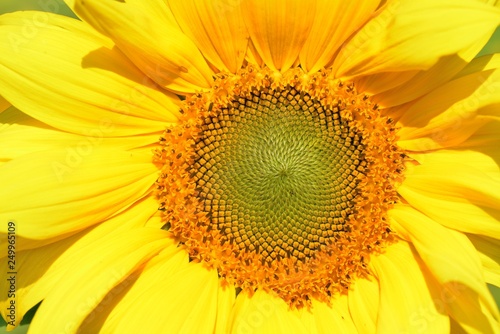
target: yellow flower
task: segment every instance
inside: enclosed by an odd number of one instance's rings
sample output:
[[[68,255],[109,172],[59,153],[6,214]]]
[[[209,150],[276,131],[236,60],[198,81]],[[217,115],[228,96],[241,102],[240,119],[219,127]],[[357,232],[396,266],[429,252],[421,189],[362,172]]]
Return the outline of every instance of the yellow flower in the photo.
[[[500,10],[490,5],[495,1],[457,0],[318,1],[260,0],[181,1],[141,0],[68,0],[81,21],[44,12],[21,12],[0,16],[0,89],[2,113],[0,143],[1,210],[2,250],[1,312],[10,329],[18,325],[27,310],[42,302],[30,326],[31,333],[361,333],[500,332],[498,309],[485,283],[500,286],[500,185],[499,150],[500,57],[496,54],[474,59],[500,22]]]

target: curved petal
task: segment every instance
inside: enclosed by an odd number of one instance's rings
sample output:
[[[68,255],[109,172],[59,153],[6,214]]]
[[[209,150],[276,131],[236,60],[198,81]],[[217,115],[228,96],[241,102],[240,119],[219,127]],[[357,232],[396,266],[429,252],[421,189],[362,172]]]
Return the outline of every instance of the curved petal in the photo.
[[[466,234],[478,252],[483,268],[486,282],[500,287],[500,242],[499,240],[483,236],[471,234]]]
[[[236,298],[236,292],[235,287],[231,285],[227,287],[222,287],[218,289],[218,295],[217,314],[216,323],[215,327],[214,334],[224,334],[229,333],[230,319],[231,314]]]
[[[434,289],[427,281],[416,257],[409,244],[404,241],[400,241],[387,248],[385,253],[371,258],[370,266],[380,283],[380,305],[377,322],[377,333],[397,333],[401,332],[418,333],[449,333],[449,319],[447,315],[439,312],[434,303],[435,294]]]
[[[209,88],[212,80],[212,72],[199,50],[189,38],[183,34],[177,25],[173,22],[171,13],[163,1],[145,1],[83,0],[76,0],[73,10],[84,20],[97,30],[112,39],[116,44],[140,69],[161,86],[173,91],[183,93],[192,93],[204,88]]]
[[[402,127],[398,133],[399,137],[398,146],[413,151],[424,151],[458,145],[464,141],[485,124],[500,117],[499,109],[500,103],[500,96],[498,89],[500,82],[500,69],[491,69],[463,76],[442,86],[423,97],[411,106],[399,119],[399,123]]]
[[[133,136],[129,137],[107,138],[104,136],[105,128],[96,128],[95,131],[89,131],[87,135],[83,136],[61,131],[47,125],[31,117],[13,107],[8,110],[0,114],[0,161],[8,161],[30,153],[54,149],[62,149],[71,147],[79,151],[84,151],[93,150],[98,148],[105,149],[110,149],[127,150],[145,146],[157,142],[161,133]]]
[[[247,332],[260,333],[316,333],[305,325],[310,324],[310,316],[305,312],[290,309],[288,305],[281,299],[273,296],[261,290],[257,290],[250,298],[247,293],[241,292],[237,297],[232,313],[230,323],[231,333],[243,333]],[[304,321],[305,317],[309,321]]]
[[[312,25],[311,31],[300,52],[300,62],[304,69],[309,72],[315,72],[324,67],[332,61],[338,49],[352,33],[361,27],[370,17],[379,5],[379,1],[366,0],[344,1],[338,1],[322,0],[317,3],[316,15]]]
[[[297,58],[301,49],[309,34],[314,18],[315,20],[316,2],[312,1],[282,0],[271,0],[267,1],[255,0],[242,1],[243,16],[250,36],[256,49],[264,61],[267,66],[274,70],[286,71],[293,65]]]
[[[445,164],[435,157],[432,153],[428,153],[421,165],[410,167],[405,174],[407,178],[398,189],[399,194],[411,205],[444,226],[457,230],[470,233],[500,238],[500,192],[500,180],[492,178],[479,169],[461,163]],[[465,153],[462,159],[469,159]]]
[[[187,253],[181,248],[171,246],[150,261],[141,272],[135,273],[138,277],[136,281],[132,282],[131,287],[118,296],[114,296],[118,301],[104,321],[101,331],[105,333],[156,333],[160,332],[169,333],[213,333],[216,322],[219,284],[216,271],[207,269],[199,263],[188,262]],[[111,308],[103,304],[103,308]],[[96,316],[101,316],[96,312]]]
[[[498,143],[500,139],[497,132],[494,136],[495,140],[480,146],[471,146],[460,149],[441,150],[418,154],[414,153],[410,154],[412,158],[423,164],[430,160],[434,164],[440,164],[443,166],[448,166],[463,165],[476,169],[482,173],[495,180],[500,182],[500,164],[498,163],[500,160],[500,153],[498,150]]]
[[[140,228],[113,234],[105,245],[96,245],[81,250],[78,260],[67,266],[67,271],[63,280],[53,286],[51,292],[44,300],[37,312],[30,326],[30,331],[42,333],[57,332],[75,332],[80,325],[85,319],[105,297],[109,291],[122,282],[145,262],[156,255],[169,244],[169,240],[166,236],[167,232],[163,231]]]
[[[157,177],[157,168],[151,163],[151,155],[114,150],[90,150],[85,152],[76,148],[68,147],[60,150],[36,152],[11,161],[0,167],[1,182],[6,190],[0,193],[0,202],[3,203],[0,217],[1,221],[15,221],[24,227],[17,232],[20,237],[41,240],[77,232],[101,221],[122,210],[142,197],[151,188]],[[21,251],[23,245],[19,243],[16,248]],[[6,225],[1,228],[5,233]],[[7,241],[2,240],[2,246]]]
[[[101,131],[103,136],[110,137],[144,134],[164,130],[165,123],[177,122],[178,98],[161,90],[142,73],[107,39],[95,33],[84,22],[45,12],[47,20],[43,25],[32,27],[35,34],[31,39],[23,36],[29,16],[30,12],[19,12],[0,16],[0,39],[13,42],[0,44],[0,73],[3,80],[0,86],[0,93],[19,109],[33,117],[61,130],[85,135],[93,131]]]
[[[358,332],[354,324],[348,309],[348,299],[346,295],[340,295],[338,296],[333,296],[331,302],[331,306],[326,305],[325,303],[319,302],[313,300],[313,306],[312,310],[317,328],[317,332],[321,334],[338,333],[344,333],[348,334],[350,333],[357,334]]]
[[[0,97],[0,113],[1,113],[9,108],[11,105],[6,99],[1,96]]]
[[[408,206],[398,206],[390,211],[390,217],[394,219],[393,225],[396,231],[412,242],[421,259],[440,285],[442,290],[437,303],[442,310],[447,310],[456,321],[469,332],[482,333],[491,333],[498,329],[498,322],[499,316],[497,307],[485,283],[481,268],[481,264],[473,246],[465,235],[442,226],[418,211]]]
[[[484,36],[490,36],[498,25],[500,21],[500,10],[473,0],[445,0],[437,2],[432,0],[422,0],[417,2],[410,0],[388,1],[380,14],[366,24],[342,49],[334,62],[333,71],[337,77],[351,77],[383,72],[415,70],[424,70],[429,68],[437,62],[441,57],[456,53],[472,45]]]
[[[191,0],[187,1],[168,1],[169,5],[179,25],[185,34],[192,39],[203,54],[216,68],[234,73],[242,66],[246,51],[249,37],[243,20],[240,2],[225,2],[205,0]]]
[[[418,98],[432,91],[447,82],[454,77],[473,59],[489,39],[488,35],[483,36],[478,36],[478,40],[469,47],[462,50],[455,54],[444,56],[439,59],[435,65],[423,71],[410,71],[390,73],[392,77],[399,73],[400,77],[392,82],[382,79],[387,73],[368,75],[371,80],[370,84],[366,90],[376,95],[371,97],[382,106],[386,107],[398,106]]]
[[[349,307],[349,311],[356,327],[359,333],[376,333],[378,313],[379,309],[380,289],[378,281],[374,280],[360,279],[359,278],[355,283],[352,288],[350,288],[348,296]]]
[[[69,237],[42,247],[23,251],[16,251],[16,270],[18,274],[16,282],[16,321],[20,322],[26,312],[50,294],[54,285],[63,281],[69,266],[81,260],[81,252],[98,245],[105,245],[110,241],[110,237],[115,233],[143,226],[145,221],[157,210],[157,202],[154,198],[150,197],[135,204],[121,213],[91,228],[87,229]],[[8,296],[7,280],[1,280],[0,285],[1,296]],[[2,300],[0,304],[2,313],[5,317],[4,311],[7,309],[6,300]],[[6,272],[7,261],[0,261],[2,268]],[[88,260],[95,261],[100,261],[100,257]]]

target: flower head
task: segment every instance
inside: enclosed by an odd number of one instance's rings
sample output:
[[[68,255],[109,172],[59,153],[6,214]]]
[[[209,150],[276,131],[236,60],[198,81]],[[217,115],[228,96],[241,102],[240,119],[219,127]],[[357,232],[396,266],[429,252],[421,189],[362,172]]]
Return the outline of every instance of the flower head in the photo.
[[[444,332],[460,330],[486,333],[500,331],[498,310],[485,283],[500,285],[498,254],[500,249],[498,131],[498,55],[473,59],[500,23],[500,9],[476,0],[298,1],[144,1],[80,0],[68,2],[82,21],[47,13],[25,12],[0,16],[0,74],[7,79],[0,84],[0,95],[13,106],[0,114],[2,143],[0,176],[9,191],[1,195],[0,220],[16,226],[16,295],[2,300],[2,305],[16,304],[14,316],[4,306],[1,313],[11,327],[17,326],[26,311],[43,300],[30,328],[34,332],[199,332],[203,333],[294,332]]]

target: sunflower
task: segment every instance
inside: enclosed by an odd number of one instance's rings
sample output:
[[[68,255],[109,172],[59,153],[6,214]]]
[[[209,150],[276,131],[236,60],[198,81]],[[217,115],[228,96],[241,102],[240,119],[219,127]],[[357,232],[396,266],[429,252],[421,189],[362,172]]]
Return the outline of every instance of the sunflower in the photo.
[[[2,232],[10,237],[2,239],[2,270],[8,276],[0,281],[2,314],[10,329],[18,325],[27,311],[41,302],[30,326],[31,333],[352,333],[449,332],[500,333],[498,309],[486,284],[500,285],[499,55],[493,54],[473,59],[500,23],[500,10],[489,1],[466,0],[244,1],[79,0],[67,2],[82,21],[46,12],[20,12],[0,16],[1,134],[0,175],[4,191],[0,195]]]

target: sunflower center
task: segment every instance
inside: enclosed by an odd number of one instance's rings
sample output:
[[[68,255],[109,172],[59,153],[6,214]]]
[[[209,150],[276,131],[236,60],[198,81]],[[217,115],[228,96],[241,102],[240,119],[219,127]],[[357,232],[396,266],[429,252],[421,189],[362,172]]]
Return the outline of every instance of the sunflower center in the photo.
[[[248,96],[236,97],[225,107],[203,121],[202,132],[195,145],[196,158],[193,168],[196,174],[194,179],[200,191],[199,197],[214,226],[221,232],[221,241],[234,244],[242,251],[260,252],[267,261],[290,257],[303,261],[313,255],[315,251],[326,246],[336,235],[344,230],[354,207],[358,170],[363,170],[367,163],[361,158],[363,147],[360,136],[341,118],[339,109],[325,108],[308,94],[289,87],[282,89],[269,89],[255,90]]]
[[[218,271],[221,284],[231,284],[252,293],[257,289],[263,289],[280,297],[293,307],[309,305],[312,298],[327,302],[336,294],[345,292],[355,277],[370,275],[365,267],[372,253],[381,252],[386,245],[394,241],[385,214],[398,199],[394,185],[402,181],[405,156],[397,146],[392,120],[383,116],[367,95],[357,93],[352,84],[348,85],[332,78],[327,70],[308,76],[299,69],[290,70],[284,74],[277,74],[266,68],[258,69],[250,66],[233,75],[218,75],[210,92],[196,94],[187,98],[181,112],[179,124],[167,129],[160,139],[160,147],[155,153],[155,161],[163,168],[157,182],[157,193],[165,229],[186,249],[192,259]]]

